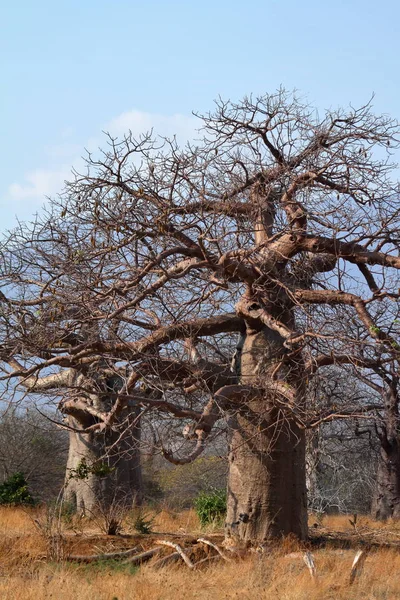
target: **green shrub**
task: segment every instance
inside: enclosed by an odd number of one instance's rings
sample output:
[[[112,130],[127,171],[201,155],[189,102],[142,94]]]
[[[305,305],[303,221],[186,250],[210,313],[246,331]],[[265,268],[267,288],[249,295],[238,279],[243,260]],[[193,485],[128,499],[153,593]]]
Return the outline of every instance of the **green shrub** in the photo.
[[[142,508],[134,509],[133,510],[130,515],[128,520],[135,531],[142,534],[151,534],[153,531],[153,527],[155,516],[145,512]]]
[[[226,490],[216,490],[209,492],[201,492],[197,497],[194,504],[196,512],[202,527],[212,523],[220,523],[224,519],[226,512]]]
[[[73,479],[84,480],[88,479],[90,475],[94,475],[100,477],[105,477],[112,473],[115,470],[102,462],[97,462],[90,464],[87,463],[85,458],[83,457],[80,461],[75,469],[70,469],[69,475],[69,479]]]
[[[34,504],[34,500],[29,491],[25,477],[20,471],[11,476],[0,485],[0,504],[10,504],[14,505],[29,504]]]

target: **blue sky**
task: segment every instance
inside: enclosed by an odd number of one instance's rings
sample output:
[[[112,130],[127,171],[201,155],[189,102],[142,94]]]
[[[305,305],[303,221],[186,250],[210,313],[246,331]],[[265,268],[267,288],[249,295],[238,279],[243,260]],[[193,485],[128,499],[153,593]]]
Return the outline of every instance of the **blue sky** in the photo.
[[[136,134],[152,126],[163,135],[177,131],[182,139],[191,135],[196,124],[190,111],[208,111],[217,95],[237,101],[244,95],[274,91],[281,85],[290,90],[296,88],[320,109],[366,102],[375,93],[374,106],[377,113],[386,112],[399,119],[400,4],[394,0],[379,2],[352,0],[318,1],[272,0],[204,0],[200,2],[164,0],[68,0],[17,0],[3,3],[0,9],[1,110],[0,129],[3,141],[0,165],[0,230],[13,227],[17,216],[24,221],[41,208],[47,195],[56,195],[73,164],[77,164],[85,146],[94,147],[102,144],[102,130],[107,129],[119,134],[130,127]]]

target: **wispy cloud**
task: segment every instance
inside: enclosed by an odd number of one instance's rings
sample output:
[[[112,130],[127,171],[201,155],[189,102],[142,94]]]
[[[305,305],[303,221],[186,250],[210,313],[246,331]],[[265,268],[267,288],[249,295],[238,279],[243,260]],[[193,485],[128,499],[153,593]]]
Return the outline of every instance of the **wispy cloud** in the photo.
[[[196,131],[199,126],[199,120],[192,116],[188,116],[180,114],[170,115],[165,115],[150,113],[136,110],[132,110],[123,113],[112,119],[103,129],[109,132],[113,135],[122,135],[128,131],[131,131],[134,137],[139,137],[141,133],[145,133],[153,129],[155,135],[170,137],[176,136],[179,143],[183,144],[187,141],[193,139],[196,135]]]
[[[53,196],[62,190],[65,180],[70,179],[72,166],[79,167],[84,150],[71,139],[74,133],[72,129],[68,129],[60,134],[60,144],[48,148],[47,152],[54,167],[33,169],[21,176],[21,181],[11,183],[8,187],[6,195],[10,201],[24,201],[24,207],[28,199],[36,204],[36,208],[43,203],[46,197]],[[157,114],[136,110],[132,110],[121,113],[105,124],[101,129],[115,136],[121,136],[130,130],[135,138],[151,130],[157,135],[168,137],[176,136],[178,142],[182,144],[195,138],[199,122],[195,117],[180,114],[170,115]],[[86,148],[93,150],[103,145],[101,136],[96,136],[87,141]],[[62,141],[67,137],[69,141]]]

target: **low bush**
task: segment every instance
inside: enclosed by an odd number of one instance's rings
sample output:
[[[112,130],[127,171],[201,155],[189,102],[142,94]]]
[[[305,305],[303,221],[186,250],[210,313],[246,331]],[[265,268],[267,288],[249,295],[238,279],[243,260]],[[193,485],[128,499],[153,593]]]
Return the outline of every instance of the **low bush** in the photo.
[[[153,532],[153,528],[154,522],[156,515],[151,515],[140,507],[132,510],[128,518],[128,522],[131,527],[138,533],[143,534],[150,534]]]
[[[0,485],[0,504],[5,505],[21,505],[34,504],[34,500],[29,491],[27,483],[24,474],[20,472],[17,472],[12,475],[1,484]]]
[[[209,492],[200,492],[200,493],[195,500],[194,506],[201,525],[202,526],[215,523],[220,523],[224,519],[226,512],[226,494],[225,490],[216,490]]]

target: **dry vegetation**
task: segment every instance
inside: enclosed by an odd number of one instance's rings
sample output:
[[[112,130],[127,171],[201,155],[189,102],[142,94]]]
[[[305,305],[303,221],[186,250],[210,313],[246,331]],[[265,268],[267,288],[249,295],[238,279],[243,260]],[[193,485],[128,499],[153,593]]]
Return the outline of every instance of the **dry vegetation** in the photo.
[[[4,507],[0,511],[0,597],[4,600],[23,600],[40,599],[70,600],[78,598],[84,600],[177,600],[181,598],[191,598],[221,600],[230,598],[298,600],[305,599],[373,599],[386,600],[398,598],[400,593],[398,574],[400,570],[400,524],[387,522],[383,527],[363,517],[353,526],[347,516],[326,517],[314,528],[315,518],[310,519],[312,540],[307,547],[300,547],[292,540],[284,540],[281,544],[230,562],[221,561],[192,571],[181,561],[160,569],[155,569],[153,565],[156,558],[140,567],[116,561],[97,561],[89,564],[64,560],[57,562],[49,557],[50,544],[45,535],[46,516],[43,509],[26,511]],[[65,558],[74,554],[87,555],[137,547],[138,551],[154,547],[162,539],[172,540],[182,545],[193,560],[216,553],[211,549],[192,544],[201,532],[194,511],[173,512],[165,510],[155,515],[153,534],[139,535],[130,529],[129,520],[125,523],[124,535],[112,537],[103,536],[95,522],[64,524],[62,532],[62,551]],[[353,585],[349,587],[349,575],[356,550],[363,547],[369,549],[363,572]],[[303,561],[303,552],[311,548],[317,569],[317,581],[313,581]],[[201,534],[219,543],[223,540],[219,530],[209,530]],[[164,547],[161,554],[167,555],[174,550]],[[176,533],[168,536],[167,531]]]

